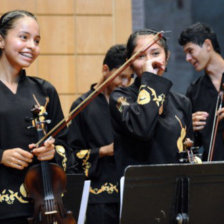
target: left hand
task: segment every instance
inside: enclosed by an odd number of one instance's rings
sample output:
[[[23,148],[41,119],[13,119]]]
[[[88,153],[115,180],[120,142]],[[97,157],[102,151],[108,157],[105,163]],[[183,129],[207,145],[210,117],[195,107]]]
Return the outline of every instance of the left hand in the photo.
[[[54,144],[55,140],[54,138],[50,138],[48,139],[44,142],[43,146],[37,147],[36,146],[34,143],[30,144],[29,147],[32,151],[32,152],[36,157],[37,155],[37,159],[42,161],[49,160],[53,159],[55,154],[55,146]]]

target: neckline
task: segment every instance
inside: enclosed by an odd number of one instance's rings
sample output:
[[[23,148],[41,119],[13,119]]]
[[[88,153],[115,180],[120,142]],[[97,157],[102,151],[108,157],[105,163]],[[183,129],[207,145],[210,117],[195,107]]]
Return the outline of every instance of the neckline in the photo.
[[[18,83],[15,94],[4,82],[1,81],[3,80],[0,80],[0,83],[11,95],[16,96],[18,94],[19,88],[21,81],[25,78],[26,74],[25,75],[25,70],[21,70],[19,73],[19,78]]]

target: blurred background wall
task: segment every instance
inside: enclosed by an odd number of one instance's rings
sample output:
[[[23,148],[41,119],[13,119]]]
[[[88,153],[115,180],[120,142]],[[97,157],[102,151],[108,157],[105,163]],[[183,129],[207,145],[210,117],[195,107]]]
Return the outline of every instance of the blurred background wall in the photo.
[[[126,43],[128,37],[132,31],[146,27],[151,29],[168,31],[165,36],[166,36],[171,53],[168,68],[168,72],[164,75],[173,81],[173,89],[184,94],[189,83],[200,75],[195,73],[189,64],[186,63],[182,48],[178,44],[177,40],[180,33],[186,26],[198,21],[204,22],[212,26],[215,32],[217,32],[222,50],[224,52],[224,24],[222,19],[224,11],[224,0],[134,0],[0,0],[0,14],[13,9],[23,9],[28,10],[37,15],[40,24],[41,32],[41,54],[34,64],[27,71],[28,75],[38,76],[48,80],[55,86],[59,94],[65,115],[67,115],[72,102],[80,95],[88,90],[91,83],[97,82],[102,75],[101,71],[104,54],[111,45],[119,43]]]

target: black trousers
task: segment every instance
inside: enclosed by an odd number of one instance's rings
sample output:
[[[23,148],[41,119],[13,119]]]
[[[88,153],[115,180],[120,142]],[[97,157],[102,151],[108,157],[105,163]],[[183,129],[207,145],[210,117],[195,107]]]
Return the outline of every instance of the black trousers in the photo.
[[[86,219],[86,220],[85,224],[119,224],[119,203],[108,203],[106,204],[88,204]]]

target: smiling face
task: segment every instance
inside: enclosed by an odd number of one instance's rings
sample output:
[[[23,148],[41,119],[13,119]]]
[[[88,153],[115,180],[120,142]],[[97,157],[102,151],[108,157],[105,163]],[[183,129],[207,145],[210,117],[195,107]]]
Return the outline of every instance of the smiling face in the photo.
[[[165,69],[167,62],[167,57],[165,51],[165,50],[159,43],[155,43],[145,52],[141,55],[132,63],[132,67],[137,76],[141,76],[144,70],[145,63],[148,61],[152,61],[149,63],[151,63],[153,67],[159,65],[160,65],[160,67]],[[136,42],[136,46],[134,49],[133,54],[134,54],[142,49],[148,44],[152,42],[153,40],[154,35],[141,35],[137,37]],[[162,72],[160,75],[161,75],[164,73]]]
[[[26,67],[30,66],[32,62],[36,59],[40,52],[39,46],[40,38],[39,30],[39,26],[34,18],[26,16],[25,16],[16,20],[13,25],[13,28],[8,30],[7,34],[5,38],[1,37],[0,42],[0,46],[2,49],[2,54],[1,59],[5,59],[12,67],[19,71],[20,70],[25,67]]]
[[[197,71],[201,71],[206,68],[209,62],[210,58],[210,53],[208,43],[207,45],[205,41],[202,46],[200,46],[191,42],[190,42],[185,45],[184,46],[184,51],[186,55],[186,61],[192,64],[195,70]]]

